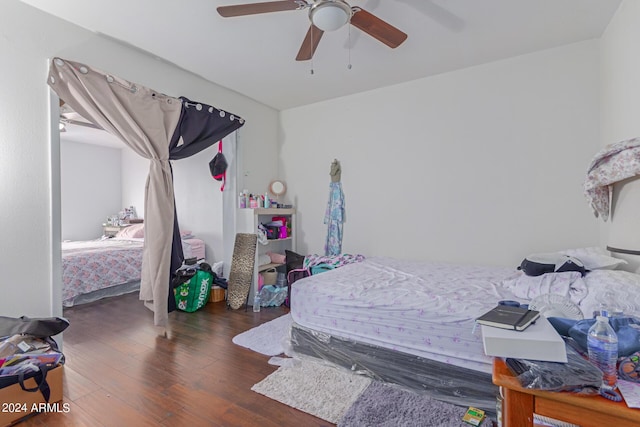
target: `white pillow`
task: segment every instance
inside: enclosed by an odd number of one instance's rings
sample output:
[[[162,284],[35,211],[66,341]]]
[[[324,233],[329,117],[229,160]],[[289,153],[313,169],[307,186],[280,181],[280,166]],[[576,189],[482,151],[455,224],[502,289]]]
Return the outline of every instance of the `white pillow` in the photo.
[[[617,269],[620,265],[627,264],[626,260],[611,257],[609,252],[599,247],[589,247],[587,248],[569,249],[559,252],[562,254],[574,257],[580,260],[584,265],[587,270],[596,270],[601,269],[612,270]]]

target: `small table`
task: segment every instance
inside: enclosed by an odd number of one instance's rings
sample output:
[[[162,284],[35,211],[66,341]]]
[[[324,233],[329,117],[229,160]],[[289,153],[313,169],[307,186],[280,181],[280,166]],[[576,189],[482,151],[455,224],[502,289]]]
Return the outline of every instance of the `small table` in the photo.
[[[129,224],[123,225],[111,225],[103,224],[103,236],[108,237],[116,236],[119,231],[129,226]]]
[[[508,368],[502,358],[495,357],[493,365],[493,383],[501,387],[503,397],[502,418],[504,427],[533,427],[533,413],[555,419],[579,425],[583,427],[640,427],[640,409],[630,409],[625,402],[614,402],[597,395],[582,396],[566,392],[550,392],[523,388],[517,379]]]

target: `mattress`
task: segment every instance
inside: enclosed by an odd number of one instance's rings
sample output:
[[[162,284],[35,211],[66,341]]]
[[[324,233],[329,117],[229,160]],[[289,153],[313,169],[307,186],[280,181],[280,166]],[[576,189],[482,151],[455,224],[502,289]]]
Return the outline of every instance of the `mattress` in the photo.
[[[440,362],[384,348],[333,336],[305,328],[293,323],[290,334],[291,349],[298,355],[305,355],[324,360],[376,380],[400,385],[415,392],[428,395],[436,399],[461,406],[471,406],[485,410],[490,415],[495,415],[498,387],[492,383],[492,375],[488,373],[457,367]]]
[[[490,373],[492,369],[492,358],[484,354],[480,330],[474,331],[475,318],[494,307],[499,300],[518,298],[500,283],[515,271],[510,268],[429,263],[387,258],[369,258],[361,262],[347,265],[334,270],[299,280],[291,286],[291,312],[294,322],[302,327],[335,337],[388,349],[476,371]]]
[[[640,275],[624,271],[595,268],[584,276],[575,272],[551,273],[533,278],[511,268],[466,266],[398,260],[386,258],[370,258],[363,261],[296,281],[292,286],[291,312],[294,322],[291,332],[291,347],[294,352],[323,359],[376,379],[401,385],[441,400],[464,406],[474,406],[493,414],[497,389],[491,381],[492,358],[484,356],[480,328],[474,331],[475,318],[494,307],[499,300],[508,299],[526,303],[541,295],[552,294],[563,296],[581,310],[585,318],[589,318],[602,302],[627,315],[640,317]]]

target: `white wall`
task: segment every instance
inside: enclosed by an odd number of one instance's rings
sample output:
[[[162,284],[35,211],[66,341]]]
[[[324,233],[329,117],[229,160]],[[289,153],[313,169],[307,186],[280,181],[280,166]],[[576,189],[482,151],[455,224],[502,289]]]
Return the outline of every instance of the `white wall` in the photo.
[[[242,150],[261,157],[246,156],[244,164],[250,173],[246,180],[258,182],[270,180],[276,173],[278,123],[276,111],[241,95],[211,83],[173,66],[46,14],[16,0],[0,1],[0,56],[4,64],[0,69],[0,195],[2,232],[0,266],[5,273],[1,288],[0,313],[7,316],[46,316],[61,313],[60,292],[60,211],[58,139],[52,136],[51,118],[48,88],[46,82],[49,61],[54,55],[83,62],[126,79],[174,96],[182,95],[232,112],[246,119]],[[28,281],[24,280],[24,271],[31,273]]]
[[[218,151],[218,143],[189,158],[172,161],[174,179],[175,197],[178,219],[181,230],[190,230],[199,238],[206,242],[206,251],[207,261],[211,263],[224,260],[222,251],[223,245],[223,205],[222,194],[220,190],[221,182],[215,180],[211,177],[208,164]]]
[[[135,206],[137,215],[141,218],[144,218],[144,201],[145,187],[150,165],[148,160],[139,155],[129,148],[121,149],[122,180],[121,178],[122,192],[122,206]]]
[[[631,0],[624,0],[608,26],[601,40],[602,50],[602,75],[603,113],[602,117],[603,145],[631,138],[640,136],[640,106],[637,95],[640,91],[640,57],[637,52],[637,42],[640,38],[640,26],[637,25],[640,19],[640,2]]]
[[[640,2],[632,0],[624,0],[601,39],[603,56],[602,79],[603,107],[602,121],[603,125],[602,146],[632,138],[640,137],[640,106],[637,95],[640,91],[640,58],[638,51],[637,42],[640,38]],[[636,179],[622,185],[614,185],[614,201],[611,220],[605,224],[599,219],[602,243],[617,248],[640,251],[640,231],[637,226],[640,221],[640,180]]]
[[[120,149],[85,143],[66,141],[61,133],[61,156],[62,240],[88,240],[98,238],[102,233],[102,225],[109,215],[117,214],[125,206],[134,206],[139,217],[144,217],[144,191],[150,162],[127,147]],[[181,230],[189,230],[205,242],[208,262],[212,263],[223,259],[222,194],[219,183],[210,176],[208,163],[217,152],[217,144],[187,159],[172,161],[176,206]]]
[[[188,158],[172,161],[176,207],[180,229],[192,231],[196,237],[205,241],[207,262],[212,263],[223,260],[223,202],[220,187],[221,183],[213,179],[210,174],[208,163],[217,154],[218,144],[214,145]],[[124,148],[122,152],[122,200],[123,206],[135,205],[139,216],[144,216],[144,209],[137,209],[144,204],[144,188],[148,174],[149,162],[131,150]]]
[[[326,228],[322,223],[328,196],[330,162],[336,157],[343,164],[342,180],[346,201],[347,221],[344,228],[343,252],[468,263],[516,266],[527,254],[598,243],[597,227],[581,191],[587,165],[600,144],[599,52],[597,41],[589,41],[518,57],[282,112],[281,172],[288,185],[288,196],[299,208],[299,250],[322,254]]]
[[[102,146],[66,141],[61,134],[60,156],[62,240],[89,240],[99,238],[102,234],[102,225],[110,215],[116,214],[122,209],[121,178],[121,150]]]

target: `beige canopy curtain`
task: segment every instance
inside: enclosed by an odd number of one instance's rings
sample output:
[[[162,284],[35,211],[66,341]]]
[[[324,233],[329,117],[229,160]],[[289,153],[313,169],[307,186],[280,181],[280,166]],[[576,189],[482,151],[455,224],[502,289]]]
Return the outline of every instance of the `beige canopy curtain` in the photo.
[[[180,155],[176,154],[174,158],[186,157],[185,153],[194,154],[216,142],[243,125],[245,121],[239,117],[218,109],[198,103],[191,103],[185,98],[175,98],[95,69],[83,64],[55,57],[51,62],[48,79],[49,86],[79,114],[116,136],[137,153],[150,160],[150,168],[145,190],[145,242],[143,256],[140,297],[154,313],[154,325],[167,326],[170,307],[173,300],[170,290],[172,272],[172,245],[176,246],[175,237],[178,233],[175,212],[173,182],[170,162],[172,150],[184,152]],[[210,117],[187,115],[185,109],[192,107],[190,112],[203,115],[209,112]],[[208,127],[205,132],[192,129],[197,126]],[[211,129],[215,121],[218,130]],[[221,118],[225,118],[224,124],[218,122]],[[174,249],[174,265],[176,256]],[[179,257],[183,257],[180,249]],[[187,128],[191,126],[191,133]]]

